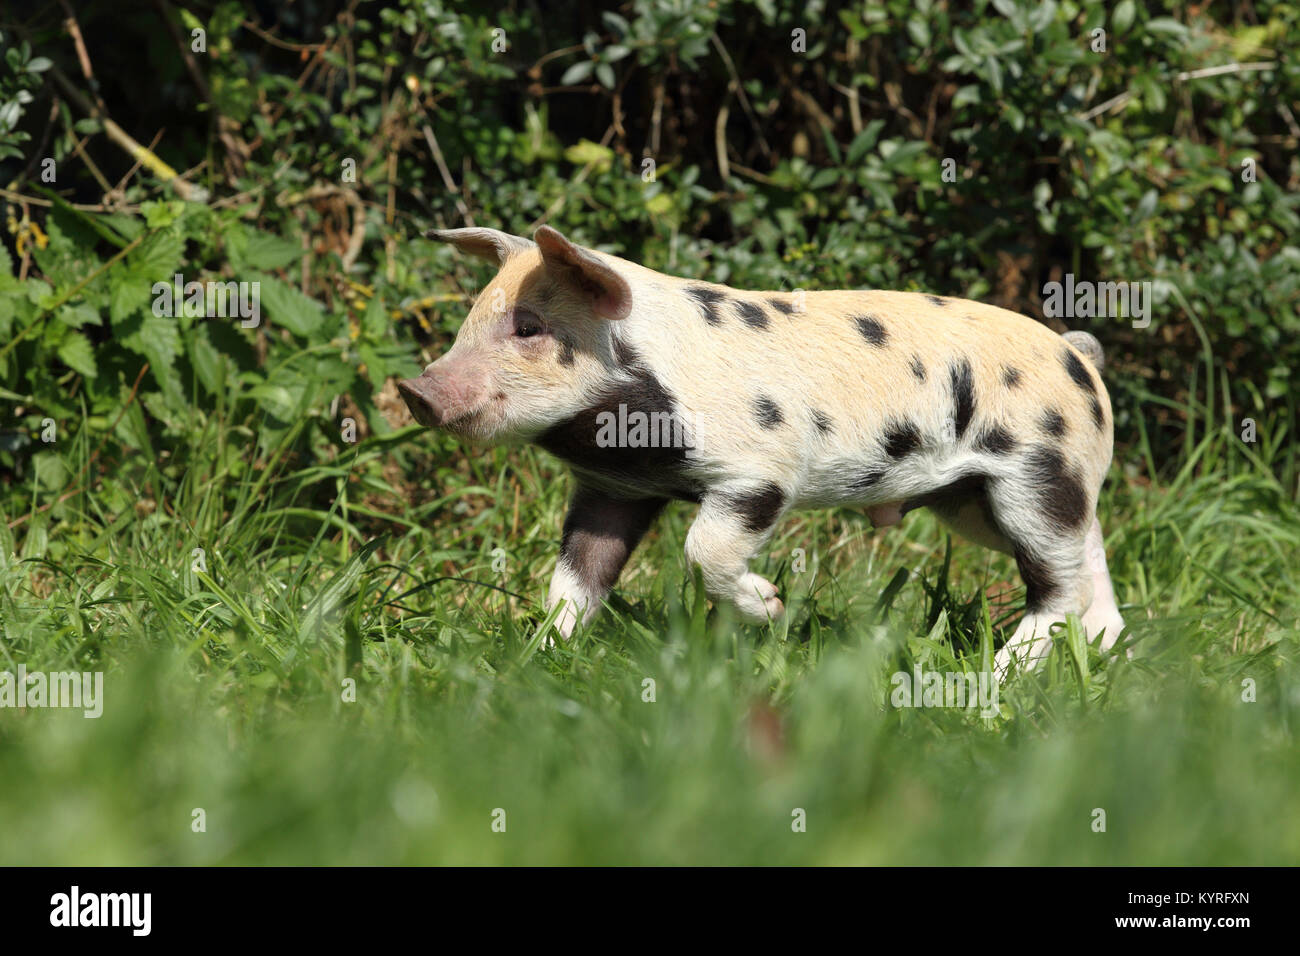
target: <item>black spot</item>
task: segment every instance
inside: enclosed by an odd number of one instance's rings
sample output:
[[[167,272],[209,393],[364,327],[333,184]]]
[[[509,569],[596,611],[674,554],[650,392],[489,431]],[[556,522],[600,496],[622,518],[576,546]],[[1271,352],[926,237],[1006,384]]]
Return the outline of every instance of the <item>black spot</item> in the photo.
[[[1040,420],[1040,424],[1043,430],[1050,435],[1056,438],[1062,438],[1066,434],[1067,426],[1063,417],[1056,410],[1052,409],[1044,412]]]
[[[1019,572],[1026,585],[1027,593],[1026,608],[1031,613],[1046,608],[1057,592],[1058,586],[1050,567],[1036,557],[1022,545],[1016,544],[1013,551]]]
[[[630,370],[640,365],[640,358],[632,347],[615,336],[612,342],[615,361],[622,367]]]
[[[692,286],[685,290],[687,295],[691,297],[703,308],[706,320],[711,325],[721,325],[722,317],[717,307],[718,303],[726,299],[725,293],[704,287]]]
[[[771,399],[765,396],[761,396],[754,401],[755,412],[761,426],[766,429],[774,429],[784,423],[784,417],[778,405]]]
[[[1064,364],[1070,377],[1082,390],[1091,395],[1096,395],[1096,387],[1082,361],[1072,349],[1066,346],[1062,355]]]
[[[602,491],[579,484],[574,494],[563,528],[561,550],[562,560],[577,577],[592,589],[607,590],[613,586],[626,561],[654,519],[666,504],[666,498],[632,499],[615,498]]]
[[[959,439],[963,436],[969,425],[974,413],[975,405],[973,374],[969,361],[964,360],[950,365],[950,382],[954,411],[955,436]]]
[[[570,367],[574,365],[576,357],[575,347],[573,341],[565,335],[559,338],[560,352],[558,359],[559,364],[566,367]]]
[[[877,319],[871,316],[855,316],[854,321],[859,332],[868,342],[875,346],[883,346],[887,338],[887,333],[882,323]]]
[[[1006,367],[1003,372],[1003,384],[1008,388],[1014,389],[1020,386],[1021,379],[1021,374],[1019,370],[1013,367]]]
[[[743,519],[745,529],[751,533],[762,533],[774,524],[785,502],[785,496],[781,488],[774,483],[767,482],[754,492],[732,496],[727,501],[735,513]]]
[[[910,367],[912,373],[919,381],[926,381],[926,372],[925,367],[919,356],[913,356],[911,360]]]
[[[885,477],[886,471],[879,469],[869,469],[854,476],[847,482],[849,490],[857,492],[865,492],[873,487]]]
[[[1105,419],[1099,399],[1094,396],[1091,400],[1091,409],[1094,421],[1099,430],[1104,430]]]
[[[883,443],[886,454],[895,459],[906,456],[920,447],[921,441],[920,433],[916,425],[910,422],[905,422],[901,424],[893,424],[886,428],[883,437]]]
[[[926,298],[933,306],[942,308],[947,306],[946,300],[936,295],[926,295]]]
[[[815,427],[823,434],[828,434],[832,432],[833,428],[831,420],[821,411],[814,409],[812,415]]]
[[[754,303],[737,299],[734,304],[737,311],[746,325],[756,329],[767,329],[769,325],[768,317],[761,307]]]
[[[780,312],[786,315],[791,315],[796,311],[795,306],[792,302],[770,297],[767,301],[770,306]]]
[[[582,472],[637,489],[678,497],[677,489],[698,494],[686,452],[694,437],[683,430],[675,399],[662,385],[650,370],[633,363],[628,369],[632,379],[609,387],[588,407],[550,428],[537,439],[537,444]],[[602,430],[607,434],[606,423],[619,420],[620,414],[628,421],[636,412],[646,416],[646,441],[632,445],[625,442],[602,444]],[[635,359],[628,349],[628,357]]]
[[[1017,440],[1006,430],[998,425],[993,425],[984,429],[976,441],[976,446],[980,449],[995,455],[1006,455],[1017,447]]]
[[[1076,472],[1068,468],[1060,451],[1046,446],[1037,446],[1026,459],[1028,476],[1036,495],[1039,508],[1052,524],[1062,531],[1076,531],[1087,521],[1088,498],[1084,485]]]

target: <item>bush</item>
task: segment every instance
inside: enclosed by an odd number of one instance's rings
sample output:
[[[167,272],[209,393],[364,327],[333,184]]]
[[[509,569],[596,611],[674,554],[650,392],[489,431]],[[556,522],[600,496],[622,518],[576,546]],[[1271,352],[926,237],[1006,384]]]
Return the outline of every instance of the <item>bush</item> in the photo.
[[[523,233],[543,219],[585,241],[660,269],[753,288],[898,287],[980,298],[1042,316],[1044,284],[1063,277],[1153,282],[1154,322],[1140,330],[1123,318],[1073,320],[1100,336],[1109,353],[1120,444],[1149,447],[1156,467],[1173,467],[1186,432],[1218,418],[1256,417],[1268,436],[1294,431],[1291,370],[1299,360],[1297,301],[1297,122],[1286,105],[1300,100],[1300,67],[1280,52],[1300,13],[1288,3],[1225,5],[978,2],[960,11],[930,0],[847,5],[636,0],[598,16],[578,2],[507,8],[408,1],[384,4],[303,3],[256,23],[234,1],[177,6],[162,30],[154,8],[91,2],[78,15],[98,84],[88,82],[56,8],[7,26],[0,94],[0,147],[12,252],[0,249],[0,385],[15,408],[0,444],[0,468],[57,491],[71,476],[40,464],[38,435],[47,418],[91,443],[185,459],[188,438],[217,413],[254,431],[263,450],[293,428],[295,449],[310,455],[335,442],[339,401],[357,409],[372,432],[389,430],[374,398],[388,376],[407,374],[445,345],[485,271],[417,238],[423,227],[477,221]],[[179,272],[189,279],[260,281],[269,326],[153,315],[151,289]],[[98,115],[84,115],[55,76],[87,95],[101,95],[109,113],[141,142],[159,132],[156,156],[207,192],[209,202],[181,202],[160,185],[158,166],[134,170]]]

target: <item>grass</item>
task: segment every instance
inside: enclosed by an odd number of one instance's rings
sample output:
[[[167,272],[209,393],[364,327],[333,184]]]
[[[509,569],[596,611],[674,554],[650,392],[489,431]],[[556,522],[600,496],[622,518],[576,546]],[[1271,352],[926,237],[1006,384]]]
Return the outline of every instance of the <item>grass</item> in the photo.
[[[437,437],[401,432],[331,452],[307,441],[308,421],[264,442],[255,431],[197,411],[173,459],[148,449],[108,470],[98,488],[40,512],[91,458],[84,442],[58,448],[29,485],[0,495],[0,670],[104,670],[106,707],[98,721],[60,710],[0,710],[0,864],[598,863],[878,864],[1293,864],[1300,856],[1300,682],[1296,604],[1300,589],[1300,508],[1276,475],[1288,445],[1280,432],[1244,447],[1227,425],[1202,421],[1179,461],[1157,472],[1145,433],[1116,460],[1101,515],[1132,654],[1104,655],[1065,632],[1047,665],[1002,687],[1001,713],[890,706],[895,672],[976,669],[1013,625],[1023,593],[1009,560],[954,541],[923,513],[878,534],[855,512],[808,513],[785,520],[755,568],[779,582],[790,616],[776,627],[740,627],[706,603],[680,556],[693,509],[674,504],[630,563],[603,619],[570,643],[547,648],[540,600],[556,552],[568,480],[554,462],[532,449],[472,453]]]

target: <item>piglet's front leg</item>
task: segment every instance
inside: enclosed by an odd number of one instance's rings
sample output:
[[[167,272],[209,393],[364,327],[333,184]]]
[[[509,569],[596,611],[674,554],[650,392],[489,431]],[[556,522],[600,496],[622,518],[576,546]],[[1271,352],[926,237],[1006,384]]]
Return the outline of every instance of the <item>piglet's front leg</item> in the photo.
[[[566,603],[554,623],[560,634],[567,639],[580,619],[586,623],[596,614],[632,552],[654,519],[666,505],[666,498],[621,499],[587,486],[579,485],[572,498],[564,525],[561,551],[551,583],[546,604],[548,612],[562,601]]]
[[[688,533],[685,547],[687,560],[692,564],[700,566],[705,587],[712,597],[732,603],[743,619],[753,623],[762,623],[779,618],[785,611],[774,584],[748,570],[748,561],[767,538],[785,504],[785,495],[774,483],[759,486],[709,492],[703,499],[696,519]]]

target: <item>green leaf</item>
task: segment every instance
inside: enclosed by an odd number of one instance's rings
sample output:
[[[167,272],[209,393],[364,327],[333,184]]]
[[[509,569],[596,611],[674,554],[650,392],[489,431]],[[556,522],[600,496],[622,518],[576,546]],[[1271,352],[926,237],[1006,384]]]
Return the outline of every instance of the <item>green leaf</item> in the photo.
[[[171,201],[147,201],[141,204],[141,211],[144,215],[147,227],[151,229],[162,229],[171,225],[179,219],[184,210],[184,203],[178,199]]]
[[[139,321],[138,327],[134,328],[121,338],[123,346],[149,359],[154,366],[156,375],[161,379],[160,363],[165,369],[170,368],[181,349],[179,321],[175,318],[167,316],[160,317],[147,312]]]
[[[834,168],[826,168],[817,172],[813,178],[809,186],[810,190],[817,191],[832,186],[840,180],[842,174],[841,170]]]
[[[184,253],[185,239],[177,229],[170,227],[147,237],[127,258],[124,269],[114,268],[119,283],[135,283],[143,288],[142,296],[146,299],[155,283],[162,282],[171,283],[179,270]],[[190,275],[187,280],[196,278]]]
[[[1134,0],[1122,0],[1116,7],[1112,20],[1112,29],[1118,36],[1126,33],[1132,25],[1136,11],[1136,5]]]
[[[875,144],[879,135],[885,124],[884,119],[877,119],[871,121],[854,139],[849,148],[845,162],[847,166],[852,167],[856,166],[866,154]]]
[[[306,337],[318,329],[323,321],[324,309],[322,305],[281,280],[262,273],[253,273],[255,280],[259,283],[260,301],[263,313],[274,323],[301,337]]]
[[[362,335],[368,339],[377,341],[381,339],[388,327],[388,316],[381,297],[376,294],[370,300],[361,322]]]
[[[1144,194],[1138,204],[1134,214],[1134,221],[1141,221],[1150,217],[1155,211],[1158,199],[1158,195],[1156,189],[1148,189]]]
[[[580,83],[591,77],[594,67],[593,61],[585,60],[587,61],[581,61],[570,66],[561,77],[561,85],[567,86]]]
[[[220,393],[223,379],[222,372],[222,365],[225,358],[211,343],[206,325],[199,324],[188,337],[188,351],[191,364],[200,382],[209,393],[215,395]]]
[[[1152,19],[1146,23],[1146,32],[1151,33],[1163,33],[1182,37],[1186,37],[1190,31],[1185,25],[1172,18],[1164,17]]]
[[[115,325],[131,316],[139,310],[150,300],[153,283],[129,269],[119,269],[115,267],[110,273],[110,320]]]
[[[305,252],[298,244],[268,233],[258,231],[251,235],[242,254],[245,261],[264,271],[279,269],[297,261]]]
[[[970,104],[978,104],[980,100],[980,88],[978,84],[969,84],[958,89],[952,101],[952,107],[955,110]]]
[[[80,332],[70,332],[64,338],[57,350],[58,357],[70,368],[87,378],[94,378],[97,373],[97,366],[95,361],[93,347],[85,335]]]
[[[65,305],[56,310],[55,317],[63,324],[74,329],[78,329],[85,325],[102,325],[102,318],[98,311],[85,302]]]

